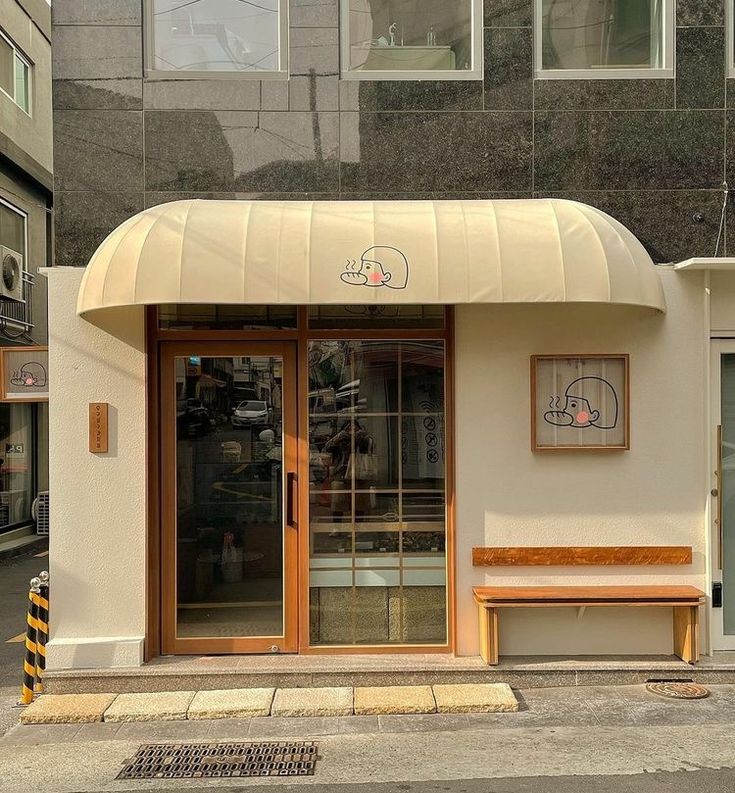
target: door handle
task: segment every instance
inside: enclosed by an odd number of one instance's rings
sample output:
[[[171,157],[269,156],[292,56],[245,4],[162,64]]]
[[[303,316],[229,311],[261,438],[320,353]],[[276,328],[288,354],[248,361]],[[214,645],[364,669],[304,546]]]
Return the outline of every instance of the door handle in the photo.
[[[286,522],[289,527],[297,528],[295,517],[295,509],[294,511],[295,497],[294,493],[297,480],[297,476],[295,472],[288,472],[286,484],[287,489],[286,500]]]

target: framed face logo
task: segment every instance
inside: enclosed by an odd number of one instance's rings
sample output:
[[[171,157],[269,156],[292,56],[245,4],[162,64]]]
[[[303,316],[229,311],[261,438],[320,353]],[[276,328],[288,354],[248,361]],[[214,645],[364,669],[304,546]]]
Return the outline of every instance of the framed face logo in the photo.
[[[629,356],[624,354],[565,356],[539,355],[531,356],[532,451],[559,450],[626,450],[630,448],[629,429]]]
[[[42,346],[6,347],[0,350],[0,402],[37,402],[48,401],[49,395],[48,368],[48,348],[43,345]]]

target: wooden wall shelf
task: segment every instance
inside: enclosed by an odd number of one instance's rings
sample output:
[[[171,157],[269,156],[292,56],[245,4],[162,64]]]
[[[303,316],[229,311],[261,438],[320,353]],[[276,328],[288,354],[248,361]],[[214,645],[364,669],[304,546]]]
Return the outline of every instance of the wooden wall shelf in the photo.
[[[473,566],[574,566],[681,565],[690,565],[692,561],[692,548],[688,546],[591,546],[580,547],[549,546],[545,547],[475,547],[472,554]]]

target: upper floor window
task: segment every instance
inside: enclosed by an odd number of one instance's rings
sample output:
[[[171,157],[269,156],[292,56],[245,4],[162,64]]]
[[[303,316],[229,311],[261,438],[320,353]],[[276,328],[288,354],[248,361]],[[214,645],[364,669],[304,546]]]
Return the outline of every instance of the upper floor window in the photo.
[[[250,74],[260,77],[284,74],[287,70],[287,0],[184,0],[147,0],[147,70],[157,76],[195,77],[200,76],[231,76]]]
[[[439,79],[478,79],[482,77],[482,0],[426,0],[419,4],[412,0],[341,0],[342,32],[342,76],[354,79],[392,80]]]
[[[673,49],[674,19],[673,0],[535,0],[536,76],[546,78],[632,78],[673,77]]]
[[[21,109],[30,115],[30,73],[31,69],[29,61],[24,57],[11,40],[0,30],[0,89],[12,99]]]
[[[26,225],[27,219],[25,213],[0,199],[0,249],[7,253],[15,254],[16,258],[20,259],[22,268],[26,252]]]

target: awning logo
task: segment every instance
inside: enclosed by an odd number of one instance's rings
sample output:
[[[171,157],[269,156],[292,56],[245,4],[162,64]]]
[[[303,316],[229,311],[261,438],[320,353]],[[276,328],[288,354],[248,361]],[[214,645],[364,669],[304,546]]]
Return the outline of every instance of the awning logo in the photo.
[[[373,246],[364,252],[359,262],[350,259],[340,277],[342,281],[350,285],[365,286],[376,288],[384,286],[390,289],[405,289],[408,283],[409,275],[409,265],[406,256],[398,249],[388,246]]]

